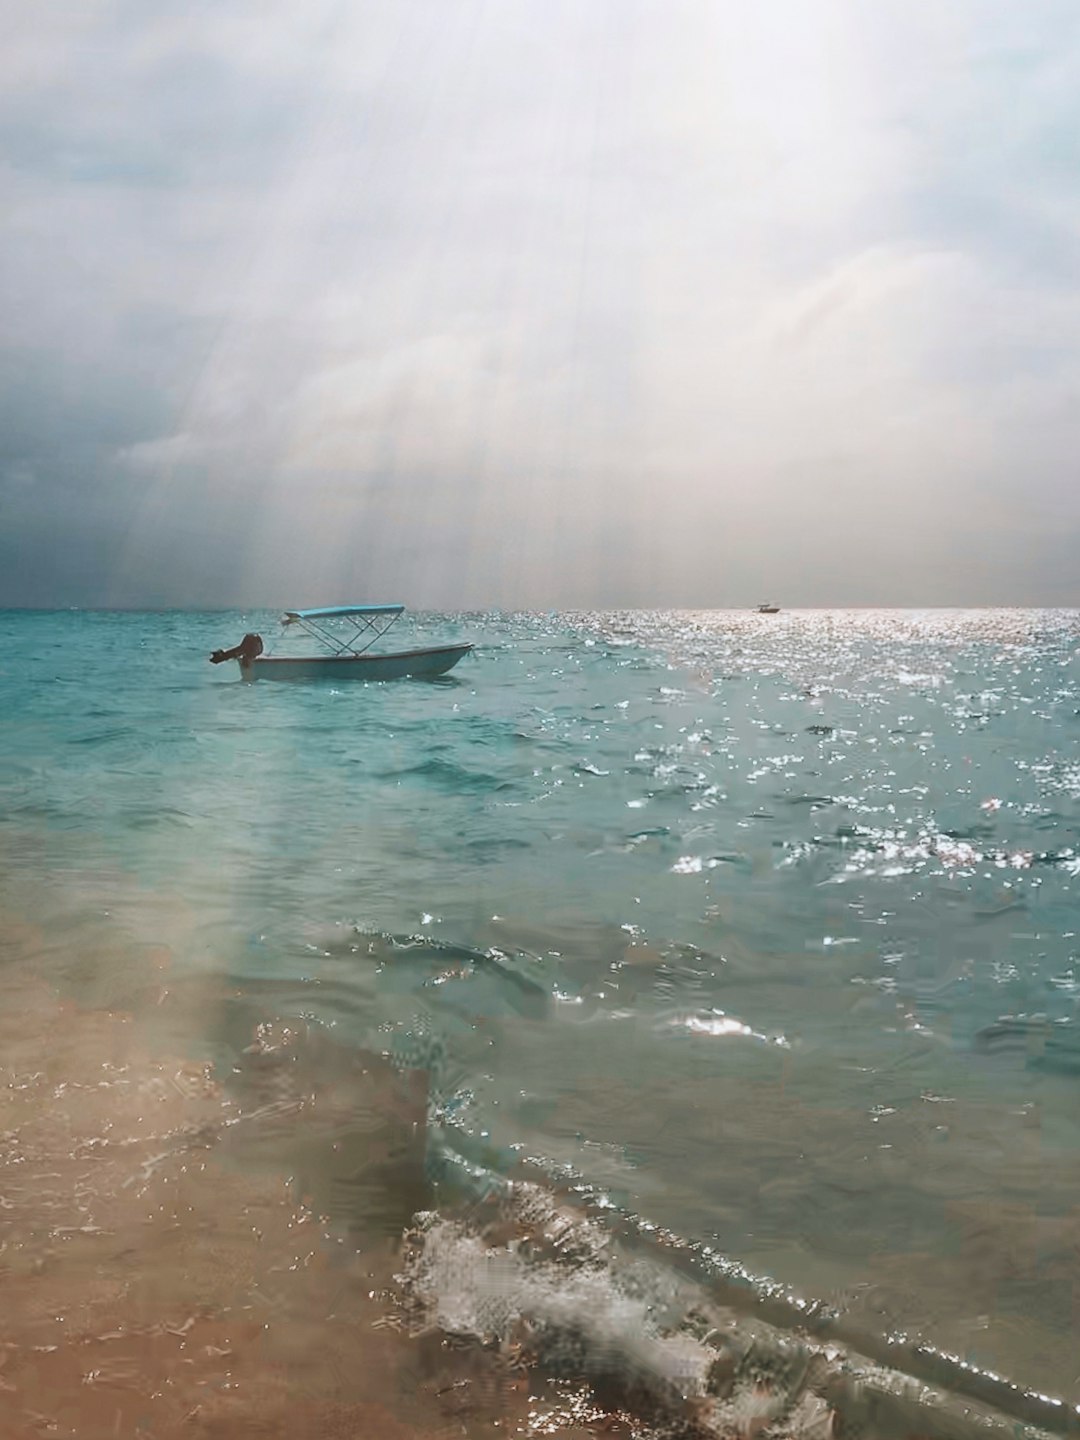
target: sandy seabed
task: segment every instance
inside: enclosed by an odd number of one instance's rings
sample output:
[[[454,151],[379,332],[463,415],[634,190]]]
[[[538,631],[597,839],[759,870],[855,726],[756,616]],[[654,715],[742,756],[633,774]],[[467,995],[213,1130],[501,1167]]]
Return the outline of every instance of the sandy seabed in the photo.
[[[550,1396],[539,1411],[523,1377],[487,1367],[473,1373],[439,1338],[418,1344],[389,1323],[399,1244],[390,1229],[364,1237],[320,1216],[316,1195],[284,1167],[298,1136],[326,1181],[336,1163],[353,1186],[380,1185],[392,1173],[395,1191],[407,1202],[425,1115],[421,1077],[400,1075],[375,1056],[303,1068],[302,1084],[292,1078],[290,1032],[263,1028],[227,1094],[207,1065],[149,1052],[143,1027],[124,1014],[82,1009],[62,1000],[33,972],[34,929],[7,922],[4,935],[5,1000],[0,1023],[0,1428],[4,1440],[237,1437],[385,1437],[512,1433],[583,1434]],[[357,1116],[370,1118],[357,1150]],[[563,1394],[564,1408],[581,1404],[578,1397]]]

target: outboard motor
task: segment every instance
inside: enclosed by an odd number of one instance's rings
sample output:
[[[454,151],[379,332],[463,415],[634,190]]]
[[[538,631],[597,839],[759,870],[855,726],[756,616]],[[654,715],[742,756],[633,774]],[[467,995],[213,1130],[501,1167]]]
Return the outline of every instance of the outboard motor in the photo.
[[[210,657],[210,663],[219,664],[227,660],[236,659],[242,663],[250,661],[263,653],[264,647],[263,641],[260,635],[248,632],[237,646],[227,650],[215,650]]]

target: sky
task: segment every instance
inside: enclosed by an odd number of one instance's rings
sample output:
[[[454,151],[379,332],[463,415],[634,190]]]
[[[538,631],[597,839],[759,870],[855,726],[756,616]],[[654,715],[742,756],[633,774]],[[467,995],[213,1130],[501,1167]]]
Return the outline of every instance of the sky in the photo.
[[[655,606],[1080,605],[1080,9],[1073,0],[311,0],[0,0],[0,605],[302,606],[378,600],[441,609]]]

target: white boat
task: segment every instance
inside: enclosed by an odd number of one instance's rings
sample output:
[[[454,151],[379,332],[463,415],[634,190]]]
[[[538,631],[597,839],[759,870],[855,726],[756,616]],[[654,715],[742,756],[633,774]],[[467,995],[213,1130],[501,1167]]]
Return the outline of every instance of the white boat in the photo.
[[[283,626],[297,625],[328,648],[326,654],[294,656],[265,654],[262,637],[249,633],[234,649],[214,651],[209,660],[215,664],[237,659],[243,679],[307,680],[316,679],[383,681],[409,677],[429,678],[445,674],[475,647],[470,643],[429,646],[394,652],[371,652],[371,648],[390,628],[404,611],[404,605],[356,605],[287,611],[282,620]],[[332,628],[337,621],[353,622],[343,633]]]

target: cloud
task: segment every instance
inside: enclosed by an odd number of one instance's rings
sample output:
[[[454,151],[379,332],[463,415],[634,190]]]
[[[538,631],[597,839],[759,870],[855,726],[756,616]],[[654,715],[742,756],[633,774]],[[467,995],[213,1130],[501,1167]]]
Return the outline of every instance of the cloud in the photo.
[[[0,602],[55,595],[58,603],[290,603],[386,590],[424,604],[739,603],[769,591],[792,603],[1058,603],[1075,599],[1074,566],[1061,535],[1077,535],[1080,495],[1073,473],[1080,311],[1074,296],[1080,51],[1077,15],[1063,0],[952,0],[949,5],[782,0],[766,8],[681,0],[505,0],[415,0],[385,8],[238,0],[216,7],[106,0],[18,12],[0,58],[1,195],[9,222],[0,241],[0,301],[5,315],[0,410],[0,527],[19,564],[0,575]]]

